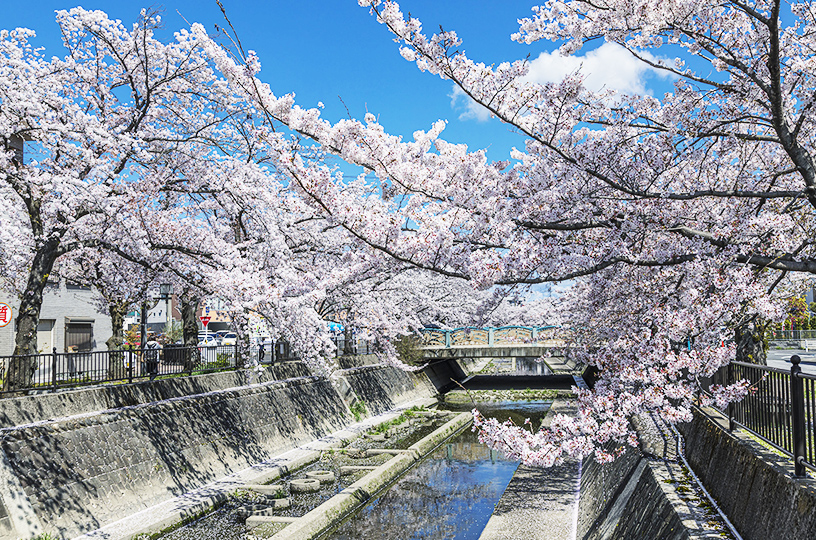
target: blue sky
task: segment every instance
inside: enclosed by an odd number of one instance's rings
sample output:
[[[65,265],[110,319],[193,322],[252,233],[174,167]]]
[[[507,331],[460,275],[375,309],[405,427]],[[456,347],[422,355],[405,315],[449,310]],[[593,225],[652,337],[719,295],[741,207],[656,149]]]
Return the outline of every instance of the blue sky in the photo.
[[[448,141],[467,144],[472,149],[487,148],[491,160],[507,159],[510,147],[523,147],[523,139],[498,121],[484,118],[477,108],[469,112],[466,98],[452,99],[452,83],[422,72],[401,57],[390,33],[353,0],[316,0],[255,2],[224,0],[224,4],[245,48],[256,50],[262,62],[261,78],[279,95],[294,92],[300,106],[313,107],[321,100],[325,106],[324,116],[333,121],[350,115],[360,119],[368,112],[374,113],[389,132],[409,137],[418,129],[426,130],[438,119],[449,120],[443,136]],[[420,18],[427,33],[442,27],[457,32],[464,41],[464,48],[471,58],[488,64],[530,56],[543,79],[556,77],[574,69],[581,63],[600,72],[593,76],[601,83],[615,77],[618,84],[628,85],[649,79],[648,73],[628,71],[614,64],[625,60],[613,50],[590,52],[587,58],[567,61],[547,53],[556,47],[549,43],[523,45],[510,41],[510,34],[518,30],[517,19],[530,15],[531,2],[472,0],[404,0],[402,10]],[[130,25],[137,17],[141,8],[156,5],[132,0],[104,1],[36,0],[32,2],[4,2],[2,28],[27,27],[37,31],[36,45],[45,47],[47,54],[62,56],[63,50],[53,12],[79,5],[87,9],[100,9]],[[215,0],[168,0],[162,6],[167,40],[178,29],[187,27],[185,20],[202,23],[211,32],[224,22]]]

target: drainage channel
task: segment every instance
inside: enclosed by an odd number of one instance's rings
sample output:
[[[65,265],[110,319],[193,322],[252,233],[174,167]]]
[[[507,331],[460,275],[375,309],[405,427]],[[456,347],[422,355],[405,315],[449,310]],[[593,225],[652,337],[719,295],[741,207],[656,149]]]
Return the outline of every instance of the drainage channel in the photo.
[[[196,522],[163,536],[165,540],[210,539],[239,540],[256,538],[289,539],[331,538],[338,540],[412,538],[436,538],[477,539],[517,467],[517,463],[503,460],[497,453],[478,443],[476,434],[465,428],[472,423],[472,413],[457,411],[416,411],[412,420],[397,425],[383,426],[346,448],[324,452],[321,460],[270,486],[246,486],[232,494],[229,502],[217,511]],[[515,414],[517,423],[530,416],[536,424],[546,412],[550,402],[516,402],[481,406],[484,413],[504,419]]]

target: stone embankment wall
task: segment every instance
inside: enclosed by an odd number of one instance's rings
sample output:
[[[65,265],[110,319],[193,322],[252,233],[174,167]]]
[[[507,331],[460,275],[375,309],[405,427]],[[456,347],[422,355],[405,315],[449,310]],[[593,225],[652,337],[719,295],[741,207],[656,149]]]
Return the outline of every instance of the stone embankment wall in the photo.
[[[637,418],[635,425],[643,444],[640,449],[630,448],[610,464],[600,464],[592,457],[586,458],[582,465],[577,534],[578,539],[587,540],[649,538],[671,540],[721,537],[718,530],[709,524],[710,518],[692,497],[680,497],[677,487],[688,481],[676,461],[677,453],[676,443],[668,427],[647,416]]]
[[[348,406],[332,381],[304,375],[303,367],[295,364],[279,367],[261,382],[247,386],[246,374],[236,373],[156,381],[152,384],[124,385],[0,401],[0,411],[8,426],[0,431],[0,478],[6,480],[0,488],[0,540],[32,537],[32,531],[46,532],[57,538],[71,538],[265,460],[301,444],[326,435],[355,422]],[[381,366],[360,368],[344,376],[378,407],[433,395],[427,384],[414,384],[415,377],[391,368]],[[289,375],[295,376],[278,382],[270,378]]]
[[[152,382],[143,381],[132,384],[113,384],[91,388],[34,395],[13,399],[0,399],[0,427],[17,426],[34,422],[92,412],[131,406],[237,387],[241,387],[253,383],[262,383],[299,377],[310,376],[308,368],[300,362],[286,362],[271,366],[259,377],[253,377],[242,371],[231,371],[198,376],[161,379]]]
[[[357,399],[362,400],[369,414],[376,415],[383,413],[395,407],[406,400],[406,396],[414,396],[418,394],[425,396],[432,396],[436,394],[436,390],[426,377],[421,374],[407,372],[393,369],[386,370],[376,366],[363,366],[339,371],[336,375],[345,380]]]
[[[690,465],[745,540],[761,539],[802,540],[816,538],[816,481],[811,478],[794,478],[792,460],[767,450],[739,429],[732,433],[727,432],[727,419],[712,409],[694,410],[694,421],[678,427],[685,438],[685,455]]]

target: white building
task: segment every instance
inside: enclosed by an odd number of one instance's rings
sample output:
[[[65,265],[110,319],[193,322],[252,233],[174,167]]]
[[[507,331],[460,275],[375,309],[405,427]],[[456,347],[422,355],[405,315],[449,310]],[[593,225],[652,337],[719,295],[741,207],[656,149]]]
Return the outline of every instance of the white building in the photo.
[[[107,350],[106,342],[111,336],[111,322],[108,314],[99,311],[97,294],[91,288],[61,282],[49,282],[45,288],[37,333],[37,347],[40,352],[47,353],[56,348],[57,352],[67,352],[69,347],[75,347],[77,351],[86,351]],[[0,301],[10,306],[12,311],[11,322],[0,329],[0,356],[11,355],[14,349],[14,339],[16,330],[19,301],[16,297],[0,293]]]

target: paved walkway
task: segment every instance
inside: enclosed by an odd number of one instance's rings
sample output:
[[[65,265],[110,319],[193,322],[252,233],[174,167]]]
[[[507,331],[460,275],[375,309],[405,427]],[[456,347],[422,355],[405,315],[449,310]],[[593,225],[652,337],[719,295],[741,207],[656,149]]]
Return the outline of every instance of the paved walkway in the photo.
[[[549,468],[533,467],[520,465],[502,497],[496,506],[494,512],[479,540],[573,540],[575,536],[577,493],[580,478],[579,463],[575,460],[568,460],[562,465]],[[553,415],[558,413],[574,414],[576,409],[574,400],[557,399],[553,404],[544,421],[545,426],[549,425]]]

